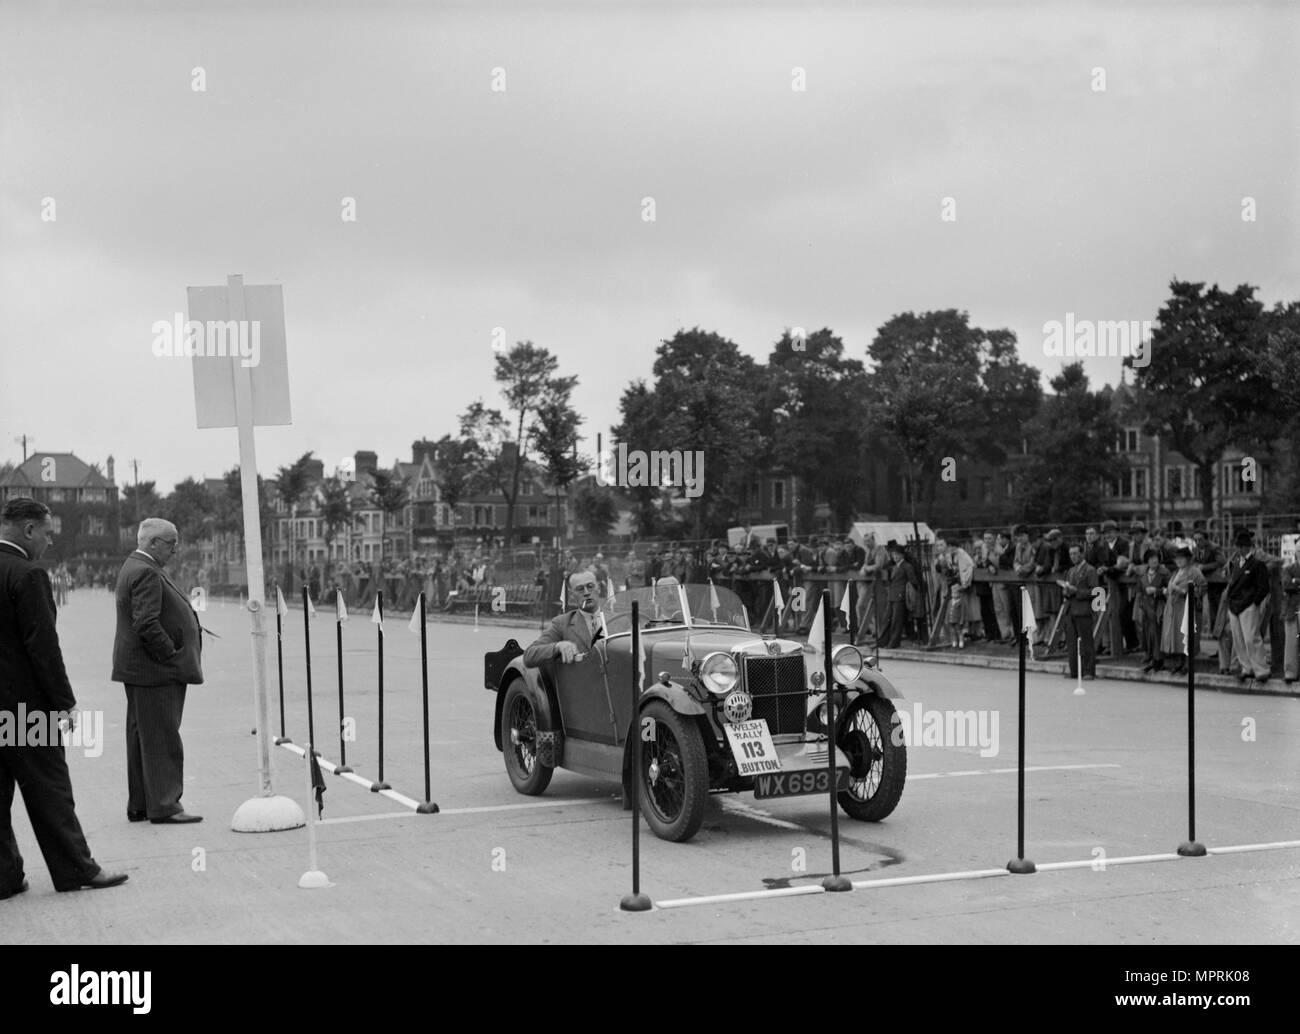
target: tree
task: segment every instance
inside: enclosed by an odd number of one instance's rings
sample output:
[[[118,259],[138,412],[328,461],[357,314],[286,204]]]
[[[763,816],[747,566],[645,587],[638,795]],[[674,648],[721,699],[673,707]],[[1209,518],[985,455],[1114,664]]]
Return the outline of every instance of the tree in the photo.
[[[769,355],[768,400],[759,410],[760,425],[771,444],[771,464],[799,477],[812,491],[800,496],[809,501],[800,523],[810,520],[811,495],[825,497],[839,526],[847,525],[857,508],[862,484],[861,472],[866,442],[866,375],[861,361],[845,358],[843,342],[826,327],[798,341],[786,330]]]
[[[135,484],[124,485],[121,494],[121,509],[127,521],[132,524],[137,524],[141,520],[150,516],[156,516],[162,511],[162,498],[157,494],[155,481],[146,481]]]
[[[613,430],[617,441],[632,450],[700,453],[705,468],[696,475],[706,480],[689,494],[686,485],[674,485],[669,488],[674,499],[687,499],[687,515],[696,539],[721,532],[739,507],[739,498],[753,460],[767,449],[756,418],[766,394],[764,371],[732,341],[697,327],[680,331],[657,346],[653,389],[635,388],[623,396],[623,421]]]
[[[1123,470],[1113,449],[1120,427],[1114,410],[1112,389],[1092,393],[1081,361],[1068,364],[1050,383],[1055,394],[1045,400],[1039,413],[1026,426],[1024,434],[1033,447],[1031,458],[1016,474],[1015,493],[1022,506],[1021,518],[1032,523],[1081,523],[1094,520],[1101,507],[1100,485],[1117,477]]]
[[[908,498],[914,523],[917,502],[924,498],[924,485],[930,484],[929,498],[933,501],[944,458],[978,458],[1001,463],[1007,458],[1002,442],[1019,440],[1022,422],[1036,410],[1042,398],[1036,371],[1017,360],[1014,333],[1004,329],[989,331],[970,325],[967,312],[950,309],[919,314],[906,312],[883,323],[868,350],[875,367],[870,379],[873,430],[896,455],[907,474]]]
[[[1265,315],[1266,343],[1259,356],[1259,372],[1270,381],[1276,394],[1279,407],[1287,416],[1279,434],[1278,446],[1273,453],[1273,475],[1267,485],[1266,495],[1270,509],[1288,512],[1300,509],[1300,302],[1293,301],[1288,303],[1278,303]]]
[[[588,483],[581,486],[576,492],[574,498],[574,510],[575,518],[580,521],[591,535],[599,539],[607,537],[618,518],[618,510],[612,492],[608,489]]]
[[[457,522],[457,508],[460,502],[475,489],[477,476],[483,465],[483,451],[476,440],[466,437],[454,437],[445,434],[435,445],[435,474],[441,500],[449,508],[453,533]]]
[[[370,500],[381,512],[379,560],[383,559],[387,519],[393,514],[399,512],[406,506],[410,499],[407,480],[395,471],[385,471],[377,469],[369,473],[370,481],[368,492]]]
[[[198,541],[215,530],[216,512],[216,502],[204,484],[191,477],[175,485],[172,493],[163,501],[162,514],[175,525],[186,553],[187,560],[195,560],[198,552],[192,548]]]
[[[298,504],[307,493],[310,487],[310,477],[309,468],[313,453],[308,451],[292,464],[279,467],[275,480],[275,486],[278,497],[289,512],[289,562],[292,569],[297,560],[295,542],[295,525]]]
[[[223,498],[217,502],[215,527],[219,530],[235,533],[238,537],[241,560],[244,554],[243,546],[244,532],[241,471],[239,466],[235,466],[224,475],[225,489]],[[259,516],[259,530],[263,545],[269,541],[273,509],[274,488],[272,483],[265,481],[259,474],[257,481]]]
[[[1261,373],[1261,355],[1267,355],[1267,323],[1253,286],[1241,285],[1229,293],[1214,285],[1207,291],[1204,284],[1173,280],[1170,285],[1170,296],[1160,309],[1149,346],[1147,366],[1137,367],[1131,357],[1124,360],[1125,365],[1136,369],[1136,399],[1139,412],[1147,413],[1143,433],[1162,435],[1199,470],[1203,517],[1212,515],[1215,469],[1229,446],[1267,449],[1282,427],[1280,405],[1267,376]]]
[[[352,497],[349,483],[336,476],[329,476],[322,480],[320,487],[320,510],[324,531],[323,537],[326,544],[326,561],[324,581],[328,582],[333,565],[333,546],[339,531],[347,527],[352,520]]]
[[[562,496],[587,466],[588,460],[576,454],[577,430],[582,420],[568,402],[572,384],[568,379],[558,379],[549,385],[543,399],[539,402],[530,432],[547,477],[555,492],[556,508],[557,540],[564,540]]]
[[[514,447],[507,456],[498,455],[501,468],[495,478],[506,501],[505,539],[507,547],[513,546],[514,512],[522,474],[529,450],[528,428],[530,420],[547,393],[563,385],[565,395],[576,384],[577,378],[557,378],[558,360],[546,349],[537,347],[530,341],[521,341],[505,353],[496,354],[494,375],[515,421]]]

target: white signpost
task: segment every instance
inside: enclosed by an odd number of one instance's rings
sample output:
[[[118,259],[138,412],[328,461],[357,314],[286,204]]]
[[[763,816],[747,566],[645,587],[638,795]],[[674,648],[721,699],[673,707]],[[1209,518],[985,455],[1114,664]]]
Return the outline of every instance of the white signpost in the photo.
[[[243,802],[232,819],[232,830],[247,832],[275,831],[301,827],[306,822],[302,811],[293,799],[275,794],[272,785],[266,669],[265,597],[254,427],[291,424],[282,293],[280,285],[244,286],[242,275],[230,275],[225,286],[188,288],[187,354],[192,354],[198,428],[237,427],[238,437],[248,594],[246,605],[250,615],[260,795]]]

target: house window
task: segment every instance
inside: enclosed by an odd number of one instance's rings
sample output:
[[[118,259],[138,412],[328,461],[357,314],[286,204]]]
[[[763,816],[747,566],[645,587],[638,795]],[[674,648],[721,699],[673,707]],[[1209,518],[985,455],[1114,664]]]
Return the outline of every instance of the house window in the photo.
[[[782,480],[775,480],[771,482],[772,494],[772,506],[776,509],[783,509],[785,506],[785,482]]]
[[[1245,470],[1239,461],[1223,464],[1223,495],[1232,495],[1255,494],[1257,487],[1257,480],[1244,478]]]
[[[1120,431],[1118,435],[1116,452],[1134,452],[1138,451],[1138,435],[1139,433],[1137,428],[1125,428]]]
[[[1172,499],[1182,498],[1184,494],[1184,471],[1182,467],[1176,466],[1171,466],[1165,468],[1166,480],[1166,495]]]
[[[1132,495],[1136,498],[1143,499],[1147,498],[1149,493],[1148,478],[1148,471],[1144,468],[1136,468],[1132,471],[1133,485],[1133,490]]]
[[[1014,497],[1014,479],[1010,476],[1004,477],[1006,498],[1010,499]]]
[[[993,499],[992,477],[981,477],[981,500],[986,503],[991,503]]]

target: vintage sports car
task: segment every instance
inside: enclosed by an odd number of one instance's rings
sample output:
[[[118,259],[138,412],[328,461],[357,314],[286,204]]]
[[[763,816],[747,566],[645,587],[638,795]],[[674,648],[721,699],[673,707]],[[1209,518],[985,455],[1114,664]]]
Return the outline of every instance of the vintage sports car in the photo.
[[[510,639],[502,650],[485,654],[485,687],[496,694],[494,739],[515,790],[528,796],[544,793],[556,767],[599,778],[621,778],[626,795],[631,787],[632,679],[640,664],[632,651],[631,602],[638,601],[644,677],[638,703],[642,741],[641,800],[646,821],[660,838],[685,842],[699,830],[711,791],[751,791],[759,798],[829,793],[830,770],[827,754],[824,660],[798,641],[762,636],[752,631],[745,607],[731,590],[710,585],[679,585],[669,578],[654,587],[626,590],[603,603],[604,633],[574,662],[525,667],[519,643]],[[891,814],[900,799],[906,776],[906,748],[894,719],[897,690],[856,647],[833,647],[837,800],[846,813],[856,819],[875,822]]]

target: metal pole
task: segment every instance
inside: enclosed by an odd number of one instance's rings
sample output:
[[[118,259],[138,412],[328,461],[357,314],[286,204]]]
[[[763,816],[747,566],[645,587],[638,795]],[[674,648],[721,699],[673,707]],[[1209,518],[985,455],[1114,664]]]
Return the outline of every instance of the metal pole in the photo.
[[[831,595],[829,588],[823,588],[822,593],[823,635],[824,639],[823,666],[826,691],[826,734],[828,763],[828,793],[830,813],[832,852],[832,874],[822,881],[823,889],[830,892],[841,892],[852,890],[852,882],[840,874],[840,857],[838,827],[837,777],[835,738],[835,685],[832,658],[832,643],[833,613],[830,607]],[[892,730],[879,730],[882,736],[889,735]]]
[[[382,591],[377,595],[377,603],[380,619],[377,631],[378,669],[378,774],[377,781],[372,783],[370,788],[373,793],[385,789],[391,789],[391,785],[384,781],[384,641]]]
[[[289,742],[286,731],[283,666],[282,641],[282,616],[277,605],[276,610],[277,660],[279,691],[279,702],[281,733],[277,743]],[[279,589],[277,583],[277,603],[280,597]]]
[[[308,737],[309,741],[308,751],[314,750],[314,723],[310,639],[310,612],[308,594],[305,585],[302,592],[304,607],[304,620],[306,663],[306,679],[309,731]]]
[[[335,770],[336,775],[354,771],[346,764],[346,750],[344,736],[344,725],[345,715],[342,646],[342,622],[336,612],[336,644],[337,666],[338,700],[339,717],[338,721],[340,754],[339,766]]]
[[[424,595],[421,591],[419,598],[421,653],[422,693],[423,711],[424,779],[424,801],[415,809],[422,814],[436,814],[440,808],[431,799],[430,746],[427,662],[427,627]]]
[[[634,600],[631,605],[631,649],[634,660],[631,682],[631,699],[632,705],[629,735],[632,743],[625,744],[625,751],[630,747],[633,753],[631,780],[632,826],[632,893],[623,897],[620,902],[620,909],[624,911],[647,911],[653,906],[649,897],[640,891],[639,855],[640,809],[640,787],[642,774],[641,727],[639,716],[639,704],[642,688],[640,683],[645,662],[641,661],[641,641],[639,623],[639,602]]]
[[[1201,857],[1206,855],[1206,848],[1195,839],[1195,756],[1194,752],[1195,734],[1194,706],[1196,639],[1196,590],[1194,585],[1190,588],[1184,603],[1188,624],[1188,634],[1184,647],[1187,658],[1187,693],[1188,741],[1188,799],[1189,839],[1178,847],[1177,854],[1186,857]]]
[[[1016,583],[1020,596],[1019,610],[1021,615],[1019,641],[1018,688],[1018,754],[1017,809],[1018,825],[1016,858],[1008,863],[1007,869],[1014,874],[1028,874],[1036,871],[1035,863],[1025,858],[1025,738],[1026,716],[1026,648],[1029,633],[1026,628],[1025,605],[1026,590],[1023,583]]]

